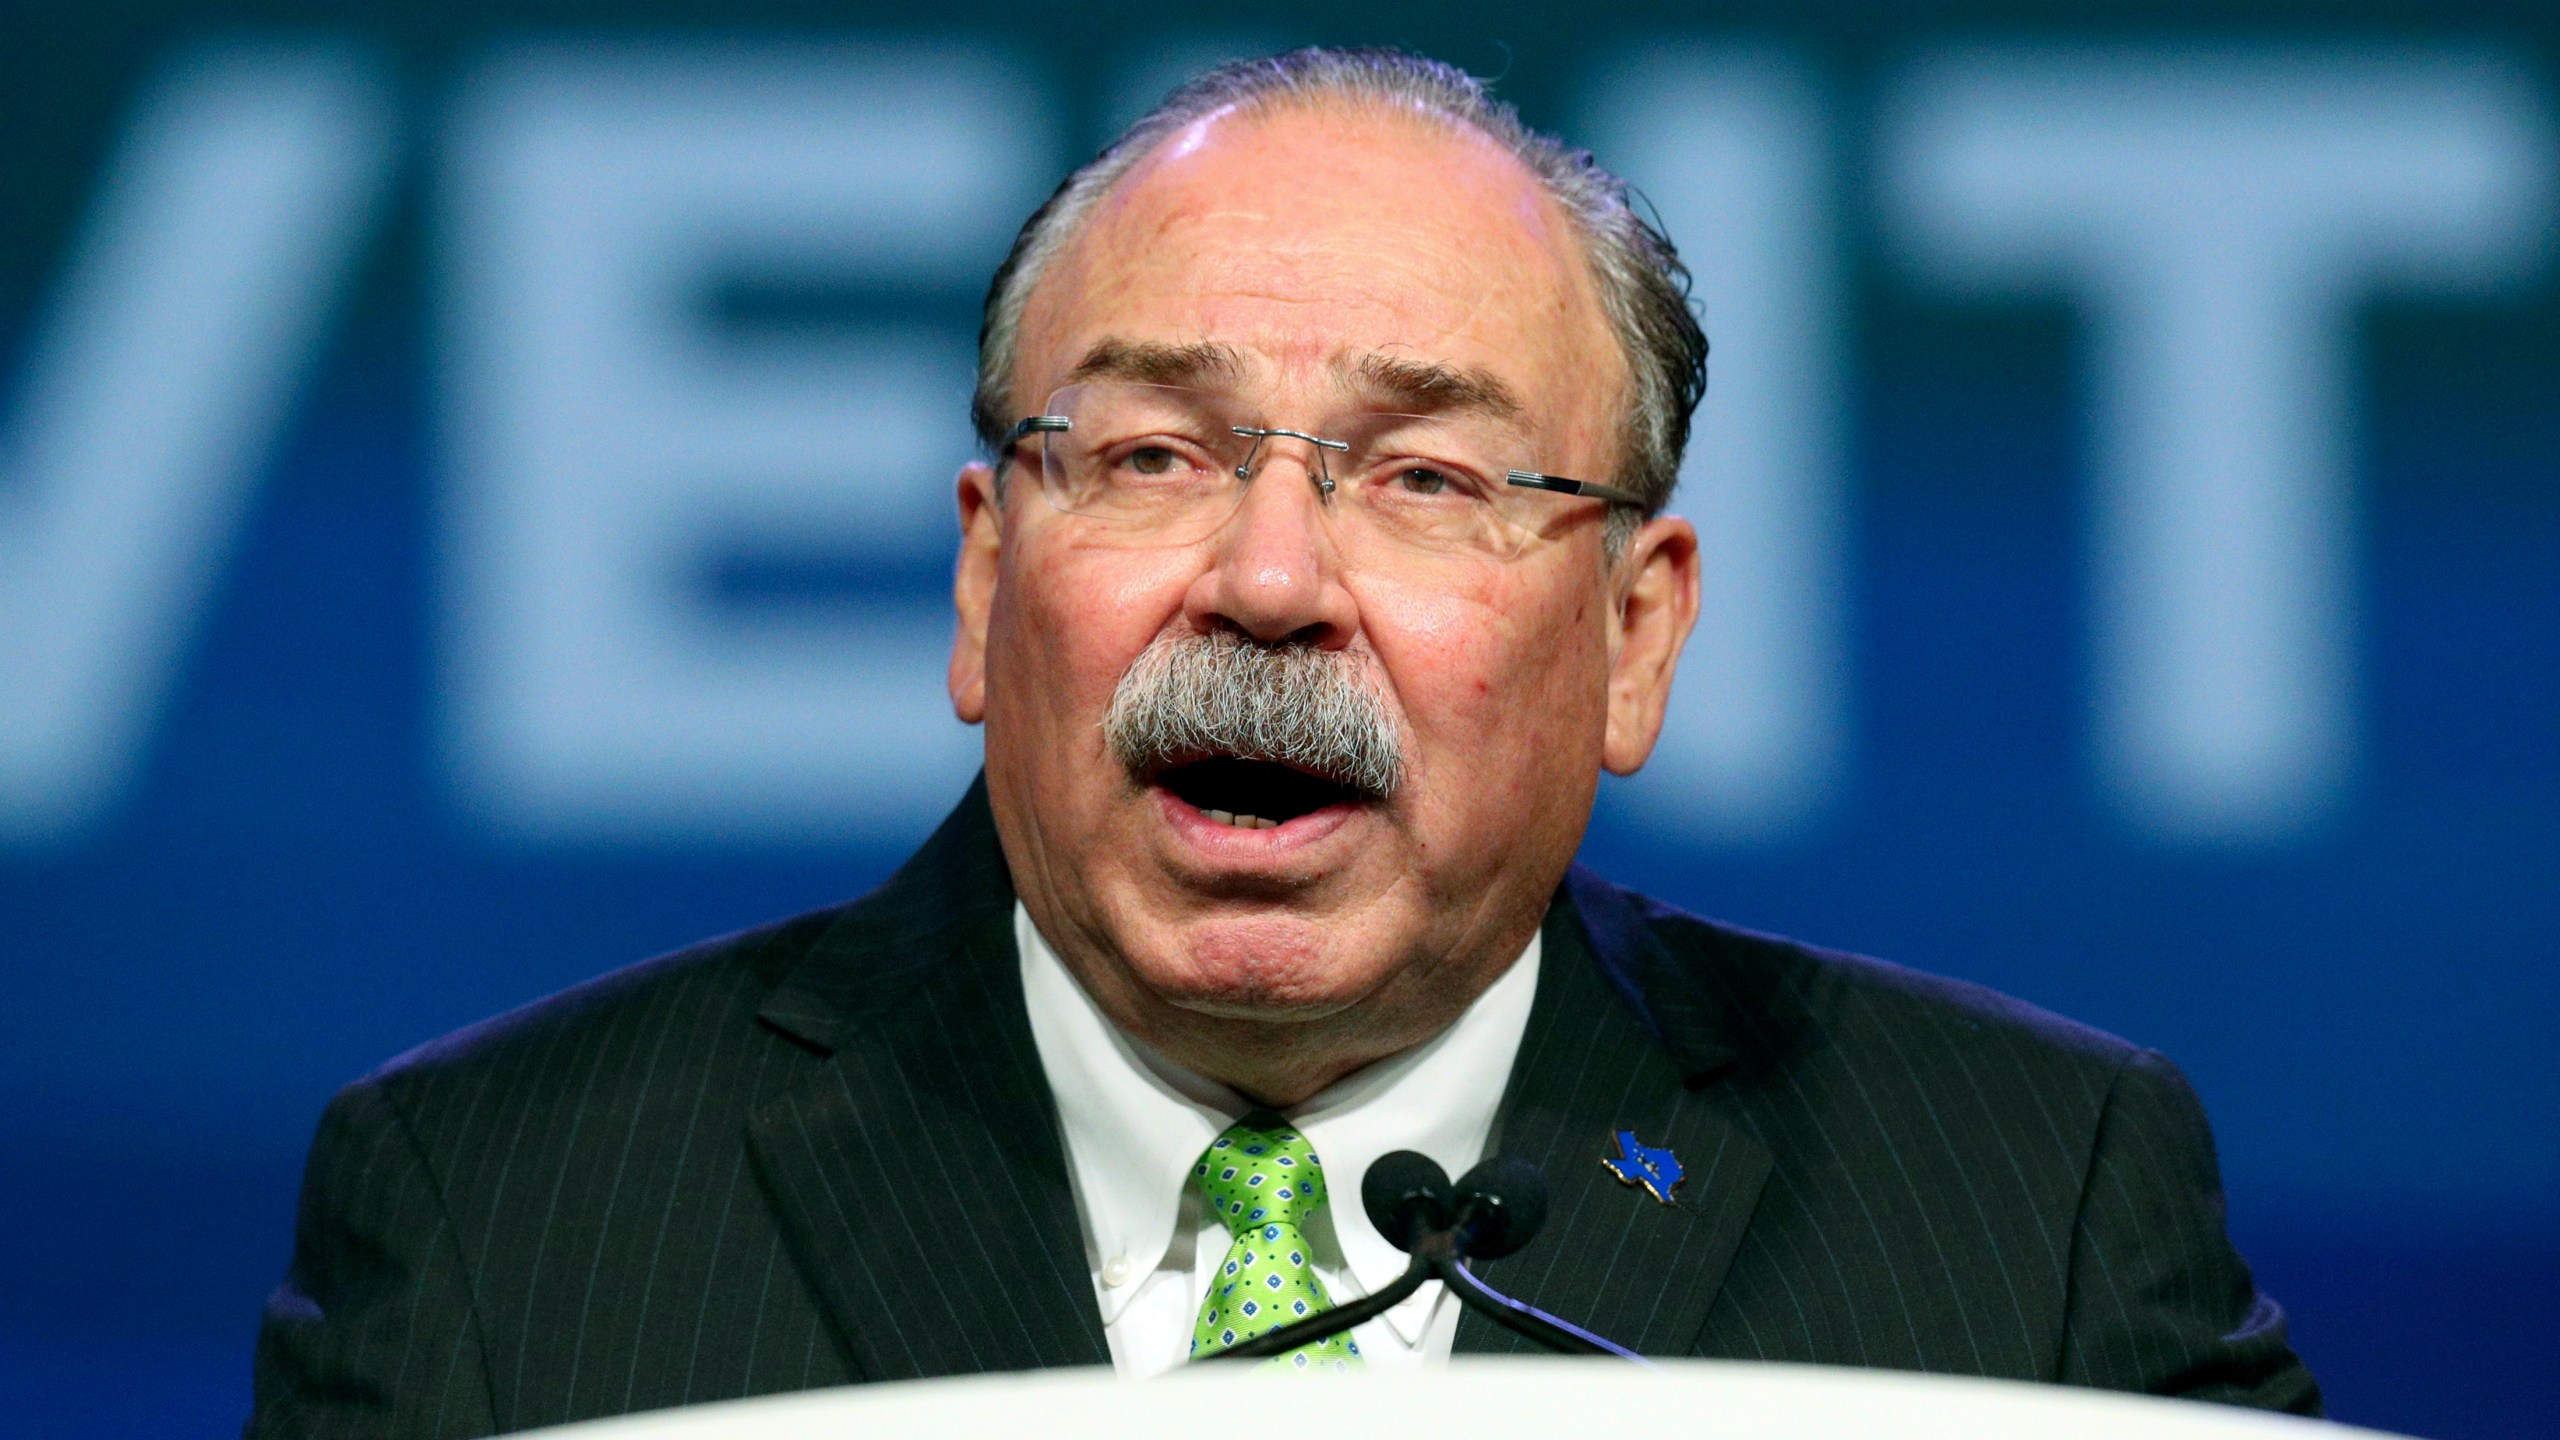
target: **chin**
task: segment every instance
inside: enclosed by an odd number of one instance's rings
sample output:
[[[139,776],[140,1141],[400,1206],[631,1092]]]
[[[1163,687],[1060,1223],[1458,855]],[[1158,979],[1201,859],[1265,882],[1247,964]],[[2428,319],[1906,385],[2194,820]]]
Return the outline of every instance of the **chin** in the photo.
[[[1193,1013],[1233,1020],[1299,1022],[1323,1018],[1355,1004],[1375,989],[1381,967],[1365,957],[1350,953],[1321,927],[1307,921],[1257,919],[1205,924],[1186,937],[1179,954],[1140,970],[1166,1002]]]

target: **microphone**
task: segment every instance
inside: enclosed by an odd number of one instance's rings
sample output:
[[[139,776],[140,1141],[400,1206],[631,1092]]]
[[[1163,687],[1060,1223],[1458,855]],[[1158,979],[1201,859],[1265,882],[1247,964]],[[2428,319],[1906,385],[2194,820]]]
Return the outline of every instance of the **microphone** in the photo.
[[[1379,1233],[1413,1258],[1404,1275],[1376,1293],[1205,1356],[1201,1360],[1268,1358],[1358,1326],[1407,1298],[1427,1279],[1439,1277],[1461,1302],[1508,1329],[1561,1353],[1613,1355],[1650,1368],[1651,1362],[1617,1344],[1493,1290],[1464,1266],[1466,1259],[1493,1259],[1516,1252],[1535,1236],[1547,1213],[1547,1190],[1541,1170],[1521,1157],[1488,1156],[1452,1185],[1441,1165],[1416,1151],[1396,1151],[1375,1161],[1360,1183],[1364,1211]]]
[[[1544,1222],[1548,1197],[1542,1172],[1533,1163],[1517,1157],[1493,1156],[1482,1161],[1457,1182],[1454,1226],[1465,1233],[1459,1252],[1469,1258],[1492,1260],[1518,1251],[1533,1237]]]
[[[1411,1253],[1424,1232],[1448,1228],[1456,1201],[1451,1181],[1438,1163],[1419,1153],[1407,1150],[1388,1153],[1372,1164],[1360,1183],[1363,1207],[1374,1228],[1399,1250]]]

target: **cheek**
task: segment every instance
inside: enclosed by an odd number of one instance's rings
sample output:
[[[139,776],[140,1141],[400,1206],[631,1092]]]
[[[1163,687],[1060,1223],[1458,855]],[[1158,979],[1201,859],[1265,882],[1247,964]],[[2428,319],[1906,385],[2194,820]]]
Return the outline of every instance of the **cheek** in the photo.
[[[1096,727],[1121,676],[1177,611],[1188,577],[1174,556],[1095,551],[1054,544],[1037,535],[1009,541],[990,613],[989,729],[1031,726],[1050,738],[1071,729]]]
[[[1603,709],[1605,664],[1598,661],[1604,646],[1592,587],[1541,585],[1533,574],[1507,573],[1468,588],[1399,587],[1363,605],[1366,629],[1425,749],[1437,742],[1475,757],[1528,748],[1562,747],[1559,758],[1575,758],[1585,746],[1572,737],[1588,729],[1596,746],[1596,719]]]

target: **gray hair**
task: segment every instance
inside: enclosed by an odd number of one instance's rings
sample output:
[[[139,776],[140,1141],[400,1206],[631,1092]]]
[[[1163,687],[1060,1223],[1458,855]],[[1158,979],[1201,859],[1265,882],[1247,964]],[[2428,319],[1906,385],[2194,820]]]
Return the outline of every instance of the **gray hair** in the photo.
[[[1160,635],[1131,665],[1116,689],[1103,725],[1107,745],[1132,776],[1211,754],[1275,762],[1310,771],[1372,797],[1392,798],[1405,775],[1401,729],[1356,654],[1301,643],[1264,645],[1227,631]]]
[[[972,419],[981,443],[992,455],[1004,445],[1017,418],[1010,392],[1021,319],[1030,293],[1047,266],[1069,245],[1100,201],[1165,139],[1223,108],[1263,109],[1329,100],[1418,112],[1473,129],[1503,147],[1532,173],[1580,231],[1603,311],[1626,356],[1634,390],[1621,425],[1620,470],[1609,481],[1645,497],[1644,517],[1660,512],[1675,486],[1694,408],[1704,392],[1707,341],[1688,301],[1689,275],[1667,235],[1630,205],[1628,187],[1585,152],[1524,125],[1511,105],[1494,99],[1480,80],[1444,63],[1390,48],[1310,48],[1218,67],[1184,83],[1059,186],[1027,220],[992,282],[985,302]],[[1641,518],[1623,509],[1613,512],[1609,533],[1613,555]]]

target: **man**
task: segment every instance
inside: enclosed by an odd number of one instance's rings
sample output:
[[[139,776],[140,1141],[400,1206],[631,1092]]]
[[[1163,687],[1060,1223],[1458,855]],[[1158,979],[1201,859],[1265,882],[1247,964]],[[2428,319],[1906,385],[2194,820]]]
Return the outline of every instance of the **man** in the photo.
[[[1103,1363],[1140,1376],[1387,1283],[1402,1262],[1345,1194],[1380,1153],[1418,1148],[1455,1171],[1496,1150],[1543,1166],[1554,1205],[1536,1243],[1483,1269],[1492,1284],[1644,1352],[1917,1368],[2126,1388],[2315,1412],[2318,1393],[2224,1235],[2211,1143],[2194,1096],[2159,1057],[1973,988],[1713,925],[1571,869],[1600,774],[1644,763],[1698,602],[1695,534],[1662,513],[1704,367],[1677,260],[1603,171],[1519,124],[1459,73],[1397,54],[1310,51],[1215,72],[1178,92],[1032,217],[989,295],[976,419],[991,458],[962,470],[953,703],[986,733],[984,779],[897,877],[863,900],[650,962],[421,1049],[341,1093],[314,1143],[292,1273],[268,1307],[251,1434],[465,1435],[766,1391],[996,1369]],[[1392,1369],[1514,1344],[1433,1288],[1284,1365]]]

